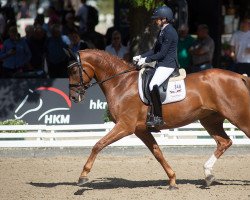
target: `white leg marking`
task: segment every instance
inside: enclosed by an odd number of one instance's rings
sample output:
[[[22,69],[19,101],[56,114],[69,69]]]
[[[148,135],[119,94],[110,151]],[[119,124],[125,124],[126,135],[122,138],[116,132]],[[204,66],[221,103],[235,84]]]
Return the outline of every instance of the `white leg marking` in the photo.
[[[212,175],[212,170],[213,166],[217,160],[217,159],[214,154],[207,160],[208,161],[204,164],[204,168],[205,176],[208,177],[210,175]]]

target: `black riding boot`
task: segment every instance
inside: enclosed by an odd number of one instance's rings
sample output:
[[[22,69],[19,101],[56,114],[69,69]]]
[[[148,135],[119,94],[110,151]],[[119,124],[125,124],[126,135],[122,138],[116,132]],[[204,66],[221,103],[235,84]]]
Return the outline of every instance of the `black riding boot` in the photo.
[[[162,118],[162,106],[160,98],[159,90],[157,85],[155,85],[150,93],[151,101],[152,101],[151,114],[148,119],[147,124],[148,127],[153,127],[160,126],[164,125],[164,122]]]

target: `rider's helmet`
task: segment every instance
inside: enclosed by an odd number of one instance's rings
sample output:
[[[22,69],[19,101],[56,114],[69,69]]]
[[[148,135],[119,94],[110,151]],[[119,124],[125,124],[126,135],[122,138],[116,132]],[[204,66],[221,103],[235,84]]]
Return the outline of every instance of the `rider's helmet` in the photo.
[[[157,8],[156,8],[154,12],[153,11],[153,16],[150,18],[154,19],[161,18],[165,18],[169,21],[172,21],[173,19],[173,13],[171,9],[167,6],[162,6]]]

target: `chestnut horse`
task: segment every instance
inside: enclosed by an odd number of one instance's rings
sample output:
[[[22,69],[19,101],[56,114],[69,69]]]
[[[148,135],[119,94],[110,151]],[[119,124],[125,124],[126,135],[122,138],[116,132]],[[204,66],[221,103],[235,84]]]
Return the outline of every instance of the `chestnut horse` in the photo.
[[[86,89],[95,84],[99,84],[106,98],[110,113],[115,123],[114,128],[105,136],[95,144],[79,178],[78,185],[82,185],[89,180],[87,176],[91,169],[98,153],[105,147],[129,135],[134,134],[146,145],[166,172],[170,182],[169,189],[176,189],[176,175],[164,157],[155,139],[145,125],[148,107],[141,101],[138,91],[138,71],[136,71],[134,66],[122,60],[103,51],[97,50],[85,50],[79,52],[79,56],[80,62],[72,63],[69,67],[69,82],[70,92],[69,96],[72,101],[78,102],[83,100]],[[161,129],[168,129],[183,126],[198,120],[217,143],[217,147],[215,151],[209,159],[204,165],[205,179],[209,186],[214,180],[212,173],[212,168],[217,159],[233,144],[223,128],[223,121],[226,119],[245,133],[250,138],[250,78],[244,76],[233,72],[219,69],[210,69],[198,73],[188,74],[185,80],[187,94],[184,100],[178,102],[162,105],[165,124]],[[90,83],[93,77],[97,81],[94,83]]]

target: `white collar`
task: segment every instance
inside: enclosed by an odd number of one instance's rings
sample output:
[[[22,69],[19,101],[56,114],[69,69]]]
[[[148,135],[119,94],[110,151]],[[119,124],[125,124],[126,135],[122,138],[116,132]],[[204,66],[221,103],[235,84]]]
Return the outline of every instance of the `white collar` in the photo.
[[[164,24],[162,28],[161,26],[161,31],[168,25],[170,24],[168,23],[166,24]]]

